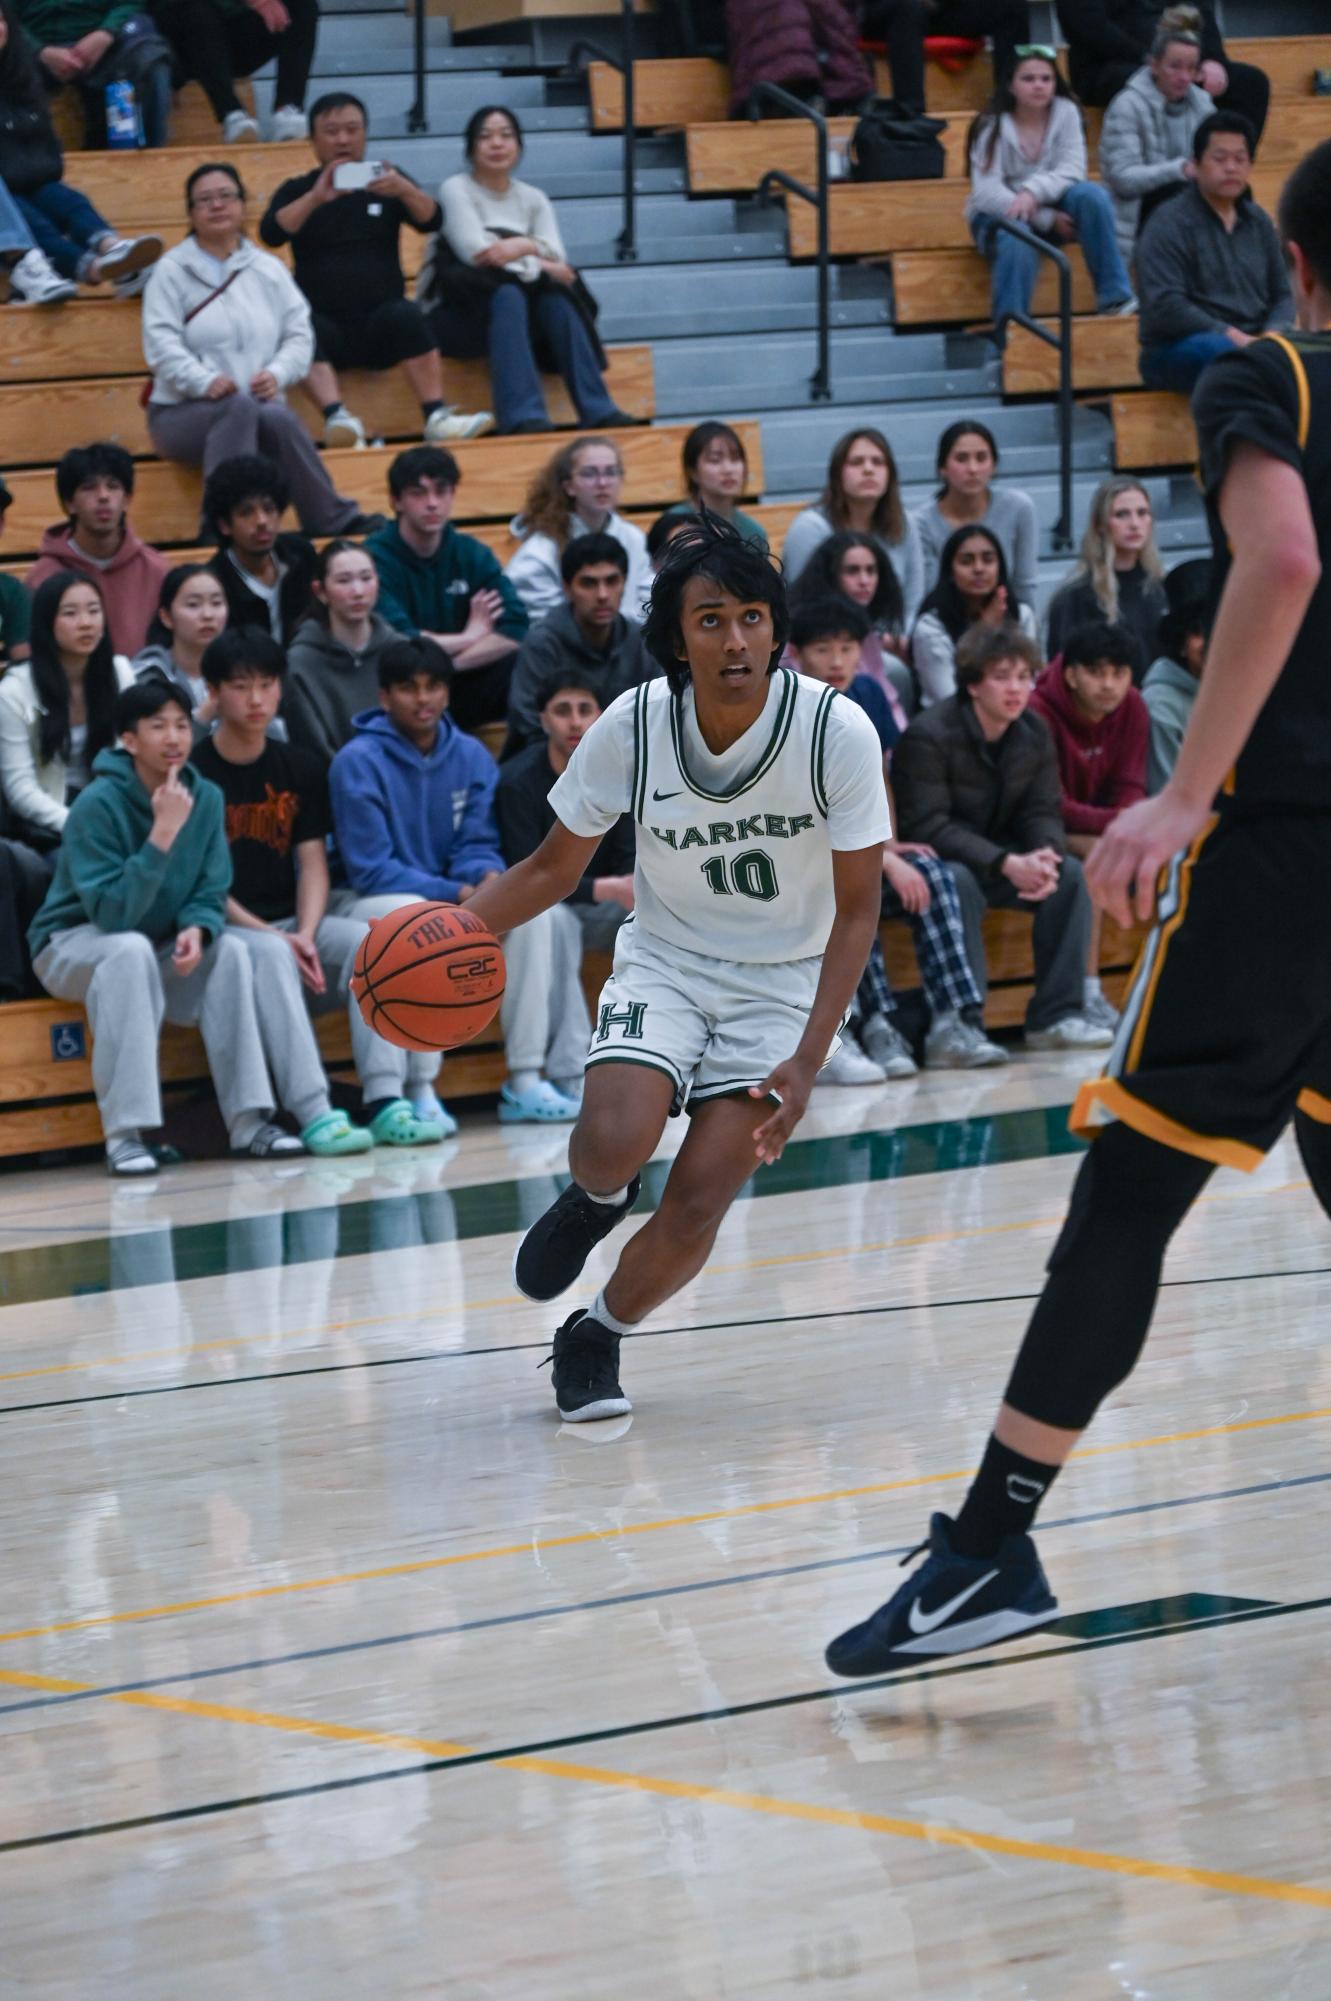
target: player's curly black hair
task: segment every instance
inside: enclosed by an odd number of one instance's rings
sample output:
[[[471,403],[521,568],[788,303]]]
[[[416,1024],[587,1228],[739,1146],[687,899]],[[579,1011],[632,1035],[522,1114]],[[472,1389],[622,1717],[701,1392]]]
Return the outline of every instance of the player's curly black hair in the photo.
[[[743,603],[767,603],[773,616],[773,649],[767,672],[777,666],[789,633],[789,615],[785,587],[778,567],[761,546],[743,537],[731,525],[706,509],[700,509],[698,522],[671,538],[653,586],[643,628],[644,647],[662,670],[674,694],[682,693],[689,683],[691,670],[678,653],[683,643],[680,610],[685,586],[693,577],[703,577]]]

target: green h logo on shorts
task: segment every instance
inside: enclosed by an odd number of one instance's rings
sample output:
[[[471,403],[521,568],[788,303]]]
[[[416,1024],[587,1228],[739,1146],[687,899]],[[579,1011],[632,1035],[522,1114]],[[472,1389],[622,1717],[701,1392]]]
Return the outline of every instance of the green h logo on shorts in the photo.
[[[641,1001],[618,1006],[603,1004],[600,1009],[596,1037],[597,1042],[606,1042],[615,1029],[622,1029],[624,1039],[642,1040],[643,1036],[643,1025],[647,1004]]]

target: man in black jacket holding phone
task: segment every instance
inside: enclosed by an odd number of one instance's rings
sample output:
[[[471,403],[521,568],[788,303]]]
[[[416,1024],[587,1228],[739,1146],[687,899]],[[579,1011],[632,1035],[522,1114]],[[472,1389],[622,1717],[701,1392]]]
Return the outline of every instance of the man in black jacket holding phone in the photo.
[[[424,312],[406,294],[398,237],[404,223],[424,235],[437,229],[441,213],[436,199],[389,162],[367,159],[368,118],[364,104],[350,92],[338,91],[322,95],[311,108],[308,121],[317,168],[280,184],[260,222],[259,235],[273,249],[292,243],[295,281],[311,305],[316,357],[304,386],[325,415],[324,445],[361,448],[367,442],[364,422],[344,405],[337,371],[348,368],[380,370],[401,366],[421,404],[424,441],[436,444],[480,435],[494,426],[490,412],[452,412],[444,402],[441,359]]]
[[[1105,107],[1147,59],[1165,7],[1154,0],[1057,0],[1057,15],[1069,48],[1070,77],[1074,90],[1088,104]],[[1238,112],[1249,120],[1259,140],[1269,107],[1270,82],[1257,66],[1229,61],[1217,22],[1214,0],[1190,0],[1201,16],[1202,64],[1197,80],[1219,109]]]

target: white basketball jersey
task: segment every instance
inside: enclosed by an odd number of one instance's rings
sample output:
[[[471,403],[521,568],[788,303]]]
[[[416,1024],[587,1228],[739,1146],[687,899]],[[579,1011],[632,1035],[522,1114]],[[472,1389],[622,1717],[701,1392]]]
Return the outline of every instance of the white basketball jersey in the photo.
[[[774,670],[765,709],[741,739],[718,759],[706,751],[694,715],[691,689],[679,696],[659,677],[619,697],[584,737],[549,797],[558,818],[575,834],[598,837],[627,809],[636,821],[635,922],[669,945],[732,962],[774,963],[822,955],[835,913],[832,852],[879,844],[891,834],[878,736],[863,710],[828,686],[784,668]]]

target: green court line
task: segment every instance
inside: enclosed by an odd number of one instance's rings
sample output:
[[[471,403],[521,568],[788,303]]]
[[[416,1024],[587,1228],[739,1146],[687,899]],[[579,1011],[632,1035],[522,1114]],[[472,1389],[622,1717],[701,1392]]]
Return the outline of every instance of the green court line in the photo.
[[[542,1213],[567,1178],[562,1173],[235,1218],[0,1251],[0,1305],[7,1306],[191,1280],[427,1245],[460,1242],[525,1229]],[[811,1192],[1081,1152],[1083,1144],[1068,1133],[1066,1105],[1034,1108],[844,1136],[793,1141],[777,1164],[761,1169],[742,1191],[740,1199]],[[638,1214],[656,1208],[671,1164],[660,1160],[644,1168]]]

